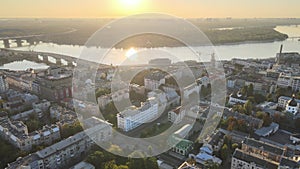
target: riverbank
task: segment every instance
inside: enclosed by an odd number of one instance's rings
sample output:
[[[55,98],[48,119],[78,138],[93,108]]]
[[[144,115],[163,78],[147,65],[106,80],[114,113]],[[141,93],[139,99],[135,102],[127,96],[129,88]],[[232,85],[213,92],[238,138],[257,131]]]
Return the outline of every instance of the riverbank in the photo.
[[[300,19],[221,19],[203,19],[187,19],[202,31],[208,38],[210,42],[206,40],[196,39],[194,35],[189,34],[188,30],[182,30],[186,37],[190,37],[189,41],[195,46],[212,44],[215,45],[229,45],[243,43],[255,43],[281,41],[287,39],[287,35],[274,30],[275,27],[279,25],[295,25],[300,24]],[[36,37],[41,41],[45,43],[53,43],[61,45],[78,45],[83,46],[87,41],[95,32],[111,22],[114,19],[51,19],[31,19],[21,20],[6,21],[0,22],[0,37],[12,37],[16,35],[20,36],[38,32],[42,34],[50,36]],[[162,47],[177,47],[185,45],[175,39],[162,36],[152,35],[147,34],[143,36],[135,36],[124,40],[115,46],[117,48],[122,48],[141,47],[145,48]],[[131,20],[121,28],[124,31],[134,29],[135,20]],[[112,32],[101,39],[101,40],[106,41],[105,39],[112,37],[116,33]],[[165,20],[158,20],[154,22],[159,26],[161,22],[165,22]],[[109,45],[100,47],[111,47]],[[61,34],[59,32],[68,32]],[[23,28],[21,30],[16,28]]]

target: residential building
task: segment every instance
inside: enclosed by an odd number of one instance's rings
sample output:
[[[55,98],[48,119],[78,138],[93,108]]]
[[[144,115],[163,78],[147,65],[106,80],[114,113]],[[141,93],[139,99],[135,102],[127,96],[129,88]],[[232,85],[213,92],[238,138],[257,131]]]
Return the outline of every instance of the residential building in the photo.
[[[193,93],[197,94],[195,95],[199,97],[199,94],[201,87],[199,86],[195,83],[194,83],[190,85],[185,87],[183,90],[183,94],[184,98],[188,99],[192,93]]]
[[[171,65],[171,60],[168,58],[156,58],[158,59],[153,59],[149,61],[149,64],[152,65],[156,65],[167,66]]]
[[[146,102],[142,103],[141,102],[141,107],[132,106],[117,114],[117,120],[118,128],[119,128],[126,132],[131,130],[139,126],[152,120],[157,117],[158,113],[158,102],[156,98],[149,98]]]
[[[231,105],[239,104],[243,104],[247,102],[247,100],[246,96],[243,96],[241,92],[236,92],[232,93],[229,97],[229,101],[227,102]]]
[[[94,168],[96,167],[91,164],[84,161],[81,161],[81,162],[70,168],[71,169],[96,169]]]
[[[39,85],[39,89],[41,92],[41,97],[51,101],[61,101],[67,98],[71,98],[72,96],[72,72],[63,68],[51,67],[43,74],[38,74],[37,78],[37,82]]]
[[[185,115],[185,110],[183,110],[181,106],[180,106],[176,108],[171,111],[168,112],[168,121],[172,122],[173,123],[177,124],[181,122]]]
[[[164,73],[160,71],[154,71],[156,72],[152,72],[144,77],[144,83],[145,89],[149,90],[153,90],[158,89],[160,85],[165,84],[165,79],[166,73]]]
[[[259,136],[261,136],[266,137],[276,133],[277,132],[279,128],[279,124],[273,122],[269,125],[271,126],[263,127],[261,128],[256,130],[255,133],[256,134]]]
[[[278,169],[278,162],[275,162],[271,160],[261,158],[261,157],[256,155],[253,153],[249,153],[239,149],[236,149],[234,153],[233,154],[231,164],[231,169],[242,169],[240,168],[247,169]]]
[[[0,122],[0,134],[2,138],[8,141],[13,145],[18,148],[24,151],[28,151],[31,150],[32,146],[35,145],[39,145],[44,144],[48,145],[54,142],[55,141],[60,139],[60,130],[58,126],[56,125],[47,126],[47,125],[43,127],[43,129],[35,131],[31,133],[28,133],[28,130],[26,125],[21,121],[11,121],[4,112],[1,113]]]
[[[275,145],[250,138],[245,138],[245,139],[242,143],[242,147],[241,149],[247,152],[254,153],[261,156],[262,157],[269,159],[276,162],[280,162],[281,157],[287,155],[287,150],[286,148],[282,148]]]
[[[243,114],[242,114],[238,112],[234,112],[230,110],[227,108],[225,108],[223,112],[223,118],[227,118],[232,117],[236,118],[238,120],[244,120],[248,127],[255,129],[261,128],[263,124],[263,120],[250,116]]]
[[[197,155],[191,154],[188,156],[193,159],[197,162],[197,163],[202,165],[204,166],[209,162],[215,163],[219,165],[223,162],[222,161],[220,158],[214,156],[213,154],[213,150],[212,146],[208,144],[204,144],[200,149],[200,151]]]
[[[291,97],[281,96],[278,99],[278,107],[284,108],[286,112],[293,114],[291,115],[295,115],[299,112],[300,100],[296,99],[295,99],[294,95],[291,99]]]
[[[207,86],[210,82],[210,80],[208,76],[204,76],[196,80],[197,81],[199,86],[203,85],[203,86],[207,87]]]
[[[129,99],[129,90],[127,89],[121,89],[123,90],[118,90],[112,93],[111,96],[112,100],[115,102],[119,102],[126,99]]]
[[[300,89],[300,76],[298,75],[294,75],[291,73],[285,73],[281,72],[277,80],[277,85],[280,87],[285,87],[283,88],[291,87],[293,91],[299,91]]]
[[[8,83],[6,81],[6,76],[1,74],[0,77],[0,93],[3,93],[7,91],[8,89]]]
[[[90,148],[95,142],[106,141],[111,137],[112,131],[111,124],[100,119],[94,118],[98,120],[98,124],[93,125],[93,127],[89,128],[70,137],[43,149],[32,154],[26,155],[28,156],[18,158],[15,162],[9,163],[7,169],[24,168],[38,169],[45,168],[51,168],[62,169],[74,159],[83,158]]]
[[[295,115],[297,114],[299,110],[298,103],[295,99],[295,96],[293,96],[291,100],[288,101],[286,107],[285,106],[285,111],[294,115]]]
[[[188,154],[193,148],[193,142],[186,139],[181,138],[174,136],[176,135],[171,135],[168,140],[168,145],[173,148],[171,148],[171,151],[183,156],[189,155]]]
[[[34,109],[38,109],[44,112],[46,112],[49,108],[51,105],[51,103],[45,99],[41,100],[42,101],[32,103],[33,110]]]

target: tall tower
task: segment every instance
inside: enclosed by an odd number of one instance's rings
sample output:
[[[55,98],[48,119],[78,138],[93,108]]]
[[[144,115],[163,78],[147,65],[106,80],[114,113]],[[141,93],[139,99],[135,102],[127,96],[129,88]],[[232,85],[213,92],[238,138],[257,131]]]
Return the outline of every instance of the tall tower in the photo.
[[[276,58],[276,64],[279,65],[282,57],[283,44],[281,44],[279,53],[277,53]]]
[[[215,57],[215,53],[212,53],[211,56],[211,66],[212,68],[216,68],[216,62]]]

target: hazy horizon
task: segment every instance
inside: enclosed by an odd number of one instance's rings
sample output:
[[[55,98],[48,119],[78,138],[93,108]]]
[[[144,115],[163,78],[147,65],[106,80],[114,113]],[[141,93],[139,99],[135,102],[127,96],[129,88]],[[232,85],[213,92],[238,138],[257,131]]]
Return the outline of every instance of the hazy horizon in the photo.
[[[298,8],[300,5],[300,1],[296,0],[287,0],[285,1],[279,0],[268,1],[252,0],[241,1],[237,0],[213,0],[189,0],[185,1],[177,0],[166,0],[162,1],[156,0],[94,0],[87,0],[82,3],[82,1],[76,0],[65,0],[61,1],[57,0],[48,1],[28,0],[17,1],[17,0],[3,1],[0,7],[0,18],[116,18],[141,13],[164,13],[184,18],[225,18],[229,17],[234,18],[300,18],[300,12]]]

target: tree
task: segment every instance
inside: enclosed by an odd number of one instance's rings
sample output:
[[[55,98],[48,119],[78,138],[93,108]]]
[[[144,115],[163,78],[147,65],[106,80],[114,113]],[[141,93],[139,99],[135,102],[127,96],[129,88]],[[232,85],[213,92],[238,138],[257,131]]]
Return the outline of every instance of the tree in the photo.
[[[251,115],[253,107],[252,104],[252,102],[248,100],[247,101],[244,105],[245,111],[246,109],[246,114],[249,115]]]
[[[150,158],[146,158],[145,163],[145,169],[159,169],[156,158],[154,157],[148,157]]]
[[[79,121],[74,122],[76,123],[70,125],[66,124],[62,126],[61,131],[61,136],[62,138],[66,138],[75,134],[81,131],[83,131],[83,129]]]
[[[30,119],[30,120],[25,122],[25,124],[26,124],[28,128],[28,132],[32,132],[39,129],[40,123],[41,122],[36,119]]]
[[[208,161],[204,164],[207,169],[219,169],[220,168],[219,164],[213,162],[213,161],[210,160]]]
[[[273,101],[273,97],[271,93],[269,93],[266,97],[266,99],[268,102]]]
[[[273,121],[277,123],[280,123],[281,121],[281,115],[279,113],[275,113],[273,116]]]
[[[236,143],[233,143],[232,146],[233,151],[234,150],[240,146]]]
[[[268,113],[265,113],[264,117],[263,118],[263,126],[270,126],[271,122],[272,124],[272,119]]]
[[[298,92],[297,92],[295,96],[297,98],[295,99],[300,99],[300,91]]]
[[[109,149],[107,150],[110,152],[116,154],[123,154],[123,150],[117,145],[111,145]]]
[[[96,98],[101,97],[99,96],[105,95],[111,93],[111,90],[107,88],[98,88],[96,91],[96,95],[95,93]]]
[[[264,95],[257,93],[255,93],[254,96],[254,101],[258,104],[263,102],[266,101],[266,97]]]
[[[295,124],[295,128],[298,129],[299,132],[300,126],[300,118],[297,118],[294,123]]]
[[[18,157],[21,155],[23,156],[27,155],[24,152],[20,151],[13,146],[8,142],[0,138],[0,168],[5,168],[7,164],[8,163],[13,161]]]
[[[128,163],[127,166],[131,169],[139,169],[143,168],[144,169],[145,167],[144,162],[144,158],[130,158]]]
[[[247,96],[248,87],[247,86],[243,86],[241,90],[241,94],[244,96]]]
[[[227,144],[224,144],[221,149],[221,156],[222,160],[226,161],[225,160],[227,159],[228,155],[228,148]]]
[[[251,82],[247,89],[247,96],[253,96],[253,85]]]
[[[260,111],[256,112],[256,115],[255,116],[260,119],[263,119],[264,115],[265,117],[265,112]]]
[[[107,162],[104,164],[104,169],[118,169],[118,166],[116,165],[114,160]]]
[[[92,164],[93,165],[98,169],[99,168],[101,168],[103,161],[104,156],[103,152],[99,151],[96,151],[91,154],[89,155],[88,156],[86,160],[87,162]]]

